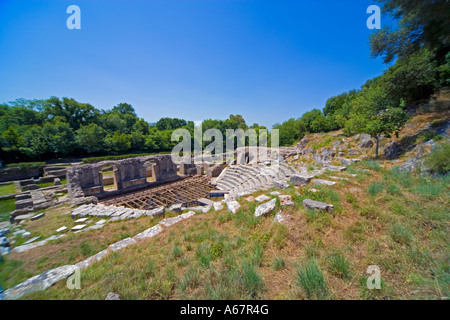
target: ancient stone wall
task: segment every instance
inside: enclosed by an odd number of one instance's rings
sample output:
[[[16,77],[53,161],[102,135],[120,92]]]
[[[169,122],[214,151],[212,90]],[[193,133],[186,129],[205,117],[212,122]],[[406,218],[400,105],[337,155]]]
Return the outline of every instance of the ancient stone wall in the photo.
[[[102,172],[102,168],[110,165],[113,169],[115,189],[119,191],[127,191],[147,186],[147,172],[151,167],[152,175],[156,182],[169,181],[177,177],[177,166],[172,162],[171,155],[155,155],[153,156],[140,157],[114,161],[104,161],[93,164],[87,164],[75,166],[67,169],[67,179],[69,196],[73,198],[102,195],[108,192],[104,188],[104,181]]]

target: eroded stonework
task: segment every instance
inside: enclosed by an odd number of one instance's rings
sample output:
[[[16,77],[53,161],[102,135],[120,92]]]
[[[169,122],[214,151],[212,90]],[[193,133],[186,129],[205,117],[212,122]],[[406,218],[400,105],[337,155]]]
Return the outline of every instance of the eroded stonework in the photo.
[[[115,192],[119,194],[124,191],[130,191],[142,188],[149,184],[147,181],[147,168],[151,168],[151,176],[158,182],[170,181],[178,179],[177,172],[177,166],[172,161],[171,155],[154,155],[152,156],[140,157],[114,161],[104,161],[93,164],[87,164],[75,166],[67,170],[68,191],[71,198],[81,198],[91,196],[102,196],[106,194],[110,194],[114,191],[105,191],[104,186],[103,175],[101,171],[104,166],[112,166],[113,168]]]

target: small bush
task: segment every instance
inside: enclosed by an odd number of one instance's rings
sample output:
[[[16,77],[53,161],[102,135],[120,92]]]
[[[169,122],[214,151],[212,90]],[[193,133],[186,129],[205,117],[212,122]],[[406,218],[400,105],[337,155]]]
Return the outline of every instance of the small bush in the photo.
[[[262,278],[258,273],[256,269],[252,264],[248,263],[243,263],[241,273],[241,282],[247,293],[247,296],[253,298],[257,298],[260,291],[264,289],[264,282]]]
[[[286,246],[288,238],[289,232],[289,230],[287,226],[282,224],[274,224],[273,229],[273,233],[272,240],[274,245],[277,249],[281,249]]]
[[[350,269],[350,265],[346,258],[344,254],[340,253],[332,253],[328,258],[328,262],[330,271],[337,276],[343,279],[350,278],[351,274]]]
[[[398,201],[394,201],[396,202],[391,203],[389,207],[390,211],[395,214],[400,215],[405,215],[407,214],[407,210],[404,204]]]
[[[284,259],[278,256],[274,258],[273,263],[273,267],[275,271],[277,271],[281,270],[285,268],[285,263]]]
[[[223,252],[223,245],[221,242],[217,242],[215,243],[209,247],[208,252],[212,260],[215,260],[222,256]]]
[[[373,160],[370,160],[366,161],[362,161],[359,166],[365,169],[369,169],[375,171],[379,171],[381,168],[377,161]]]
[[[172,259],[176,259],[182,256],[183,253],[181,247],[177,245],[176,245],[172,248],[171,255]]]
[[[435,148],[433,152],[425,158],[425,163],[426,167],[430,169],[434,173],[445,174],[450,171],[450,142],[446,142]]]
[[[326,299],[328,296],[328,290],[326,284],[325,278],[320,268],[312,258],[305,266],[300,266],[297,272],[297,282],[299,286],[303,288],[308,299]]]
[[[396,242],[400,244],[407,245],[409,245],[412,241],[413,236],[412,235],[411,231],[406,229],[403,225],[397,224],[395,224],[391,226],[391,231],[390,229],[391,234],[391,238]]]
[[[362,207],[359,213],[362,216],[368,218],[373,219],[377,218],[380,214],[380,210],[379,207],[372,205],[368,205],[370,206],[366,206]]]
[[[369,193],[373,196],[374,196],[380,193],[384,190],[384,186],[383,184],[379,182],[374,182],[376,183],[371,183],[368,188]]]

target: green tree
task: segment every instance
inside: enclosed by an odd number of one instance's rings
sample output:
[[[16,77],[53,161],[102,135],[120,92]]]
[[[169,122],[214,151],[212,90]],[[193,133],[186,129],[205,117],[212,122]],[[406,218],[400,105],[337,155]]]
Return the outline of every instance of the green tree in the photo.
[[[406,122],[408,118],[404,110],[400,108],[390,108],[385,111],[380,113],[369,120],[364,130],[364,132],[371,134],[376,140],[376,158],[378,158],[379,142],[380,136],[383,135],[390,137],[394,133],[398,136],[399,131],[400,131]]]
[[[82,125],[76,132],[76,142],[85,150],[89,153],[96,153],[102,151],[104,148],[104,139],[106,135],[106,131],[101,127],[94,123],[84,126]]]
[[[131,150],[134,152],[140,152],[144,150],[145,149],[145,145],[146,137],[142,133],[138,131],[135,131],[130,134],[130,136]]]
[[[131,142],[128,135],[125,134],[119,131],[116,131],[112,134],[108,134],[105,139],[105,144],[108,151],[114,154],[117,154],[124,153],[130,150],[131,146]]]
[[[450,3],[448,0],[435,0],[431,1],[415,0],[377,0],[382,6],[382,12],[390,16],[397,22],[397,26],[394,28],[388,25],[378,31],[373,33],[370,38],[371,52],[373,57],[383,56],[386,63],[392,62],[397,58],[402,58],[410,55],[417,51],[421,48],[426,47],[436,52],[438,59],[443,59],[449,50],[450,42]]]
[[[75,146],[75,136],[73,131],[69,124],[58,119],[57,120],[50,122],[45,123],[43,127],[43,133],[46,138],[47,147],[49,151],[58,154],[66,155],[73,151]]]
[[[28,128],[24,135],[24,142],[23,147],[20,148],[20,151],[29,157],[35,158],[39,158],[47,152],[47,141],[43,131],[43,128],[37,125],[35,125]]]

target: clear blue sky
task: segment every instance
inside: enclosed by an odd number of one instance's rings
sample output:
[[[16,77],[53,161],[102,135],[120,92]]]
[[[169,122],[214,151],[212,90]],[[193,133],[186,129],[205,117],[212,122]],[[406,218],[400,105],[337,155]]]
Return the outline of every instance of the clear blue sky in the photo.
[[[329,97],[359,87],[367,80],[382,73],[385,67],[380,59],[371,59],[367,38],[372,31],[366,28],[366,8],[375,2],[370,0],[160,0],[139,1],[135,0],[56,0],[50,1],[0,0],[0,102],[8,102],[18,98],[43,99],[51,96],[70,97],[102,109],[109,109],[122,101],[132,104],[139,116],[152,123],[163,117],[176,117],[188,120],[225,119],[231,114],[242,114],[249,125],[256,122],[269,127],[292,117],[296,118],[315,107],[322,108]],[[67,6],[77,4],[81,10],[81,30],[70,30],[66,28]]]

